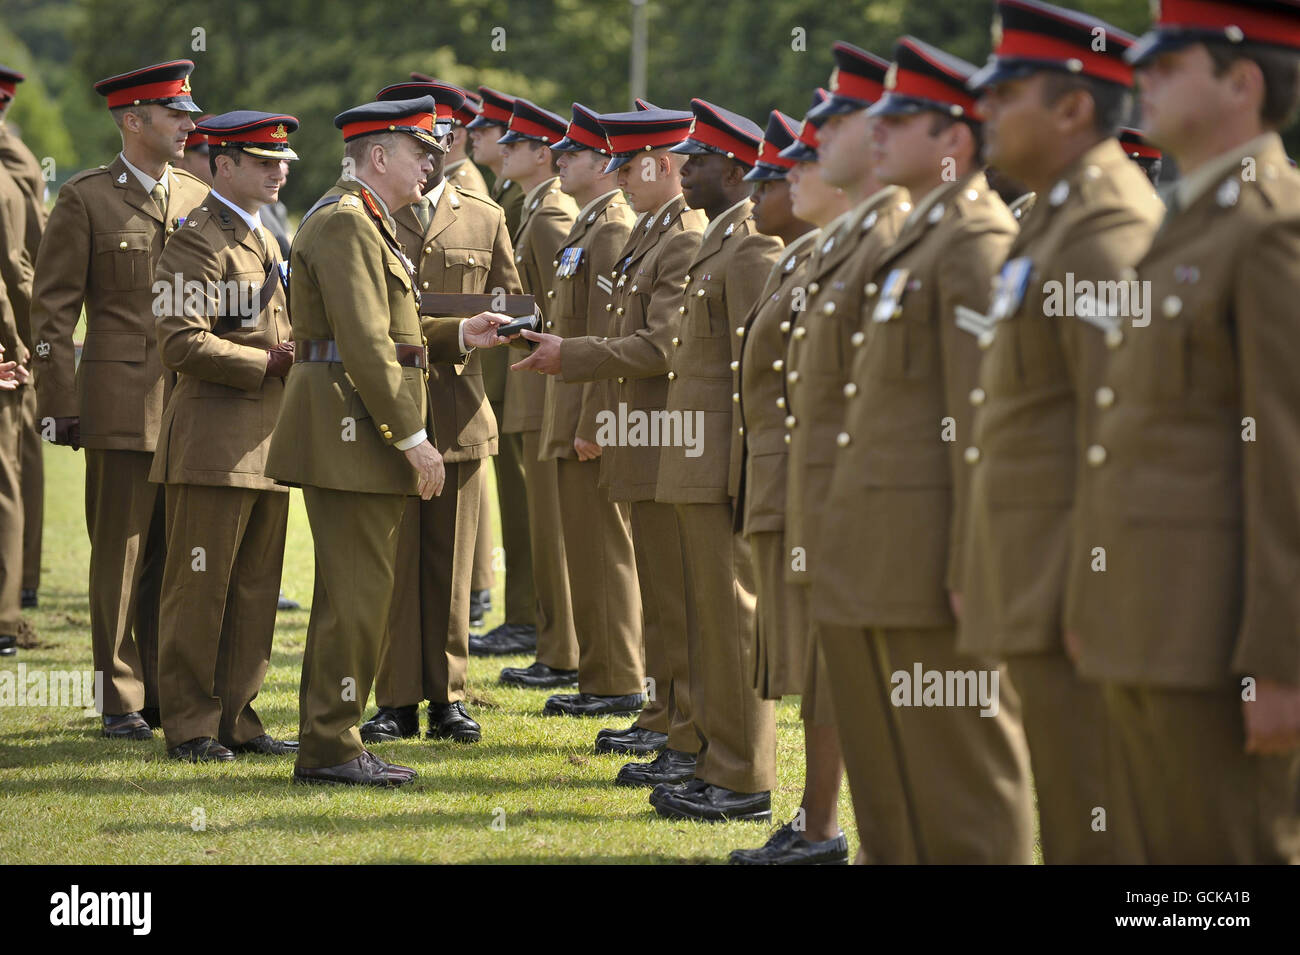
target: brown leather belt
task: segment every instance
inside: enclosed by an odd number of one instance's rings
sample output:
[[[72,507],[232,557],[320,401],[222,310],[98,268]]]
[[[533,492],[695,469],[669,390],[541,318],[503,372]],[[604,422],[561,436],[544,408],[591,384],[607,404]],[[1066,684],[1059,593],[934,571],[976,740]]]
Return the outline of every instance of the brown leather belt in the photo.
[[[309,362],[342,363],[335,340],[305,340],[295,342],[294,363]],[[428,369],[426,348],[421,345],[394,343],[397,363],[402,366]]]

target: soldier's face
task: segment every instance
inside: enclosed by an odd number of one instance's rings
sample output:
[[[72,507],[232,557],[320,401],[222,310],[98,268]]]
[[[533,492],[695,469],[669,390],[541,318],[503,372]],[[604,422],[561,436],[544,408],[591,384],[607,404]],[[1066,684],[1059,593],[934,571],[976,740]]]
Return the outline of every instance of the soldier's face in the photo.
[[[712,153],[688,155],[681,169],[681,181],[682,191],[688,205],[695,209],[712,208],[725,201],[724,190],[724,180],[730,161],[718,154]]]
[[[851,188],[871,173],[872,165],[872,131],[876,124],[864,109],[830,116],[818,130],[818,155],[823,179],[840,188]]]
[[[501,162],[501,146],[496,142],[504,131],[499,127],[495,125],[468,130],[474,158],[478,162],[491,168],[498,167]]]
[[[501,145],[501,174],[507,178],[527,181],[537,174],[540,165],[538,154],[543,151],[541,147],[532,141],[524,140]]]
[[[792,211],[789,182],[783,180],[766,180],[755,183],[752,195],[754,204],[753,213],[757,230],[766,235],[778,235],[790,228],[795,217]]]
[[[1052,109],[1045,105],[1042,89],[1044,74],[1037,73],[1030,76],[997,84],[983,91],[978,102],[979,111],[984,117],[985,161],[1017,180],[1033,179],[1038,160],[1042,155],[1040,139],[1051,130],[1054,118]]]
[[[245,153],[237,164],[229,157],[218,157],[217,164],[220,190],[244,209],[278,201],[280,189],[287,180],[289,161],[255,156]]]
[[[1213,60],[1203,44],[1192,45],[1158,55],[1138,70],[1137,79],[1143,127],[1150,141],[1177,155],[1183,145],[1199,143],[1222,117],[1240,106],[1233,95],[1231,70],[1220,77],[1215,77]]]
[[[948,138],[931,132],[935,124],[937,114],[926,111],[910,114],[878,117],[874,128],[872,152],[876,174],[882,182],[900,185],[927,183],[942,176],[945,159],[950,158],[944,144]]]
[[[412,136],[402,134],[392,150],[385,150],[386,167],[385,174],[392,186],[393,193],[397,198],[396,207],[419,201],[424,195],[426,184],[432,175],[434,166],[434,150]]]
[[[159,161],[177,161],[183,157],[188,134],[196,127],[188,111],[170,108],[157,104],[148,104],[146,113],[128,127],[139,137],[140,143],[149,154]],[[147,121],[141,121],[145,116],[149,117]]]
[[[822,175],[819,162],[799,162],[787,175],[793,216],[820,226],[833,218],[831,212],[838,202],[842,201],[843,191],[825,181]]]
[[[557,160],[561,190],[570,195],[585,194],[598,185],[603,175],[603,171],[608,159],[592,150],[584,150],[576,153],[565,152],[557,153]]]

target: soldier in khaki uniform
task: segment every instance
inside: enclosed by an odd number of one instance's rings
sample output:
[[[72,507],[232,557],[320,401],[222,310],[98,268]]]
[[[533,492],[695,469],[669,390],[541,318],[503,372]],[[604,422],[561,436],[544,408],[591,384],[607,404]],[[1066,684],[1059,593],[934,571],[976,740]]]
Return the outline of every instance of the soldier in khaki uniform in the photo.
[[[602,447],[602,478],[613,501],[628,502],[643,615],[648,703],[628,730],[604,729],[597,734],[596,751],[647,754],[663,750],[651,763],[632,762],[621,768],[616,781],[622,785],[647,786],[693,779],[699,738],[692,720],[689,684],[689,634],[696,625],[696,608],[685,599],[683,548],[673,507],[654,501],[661,449],[650,445],[644,424],[639,434],[628,423],[666,408],[668,358],[678,329],[686,269],[699,247],[704,214],[686,208],[680,185],[681,160],[667,149],[686,137],[692,113],[652,109],[601,115],[600,122],[614,155],[606,169],[618,169],[618,183],[639,218],[610,275],[615,287],[606,308],[615,315],[617,336],[563,338],[547,333],[523,335],[537,344],[532,355],[514,367],[561,376],[566,383],[617,379],[612,399],[615,416],[596,436]]]
[[[870,145],[873,122],[865,111],[881,97],[889,62],[848,43],[833,44],[834,69],[829,92],[819,91],[805,120],[800,143],[787,148],[783,154],[804,161],[791,172],[796,209],[803,207],[806,194],[833,188],[842,189],[851,208],[824,222],[802,281],[804,306],[793,314],[788,350],[782,367],[784,392],[779,401],[788,452],[784,567],[790,598],[807,631],[803,657],[801,714],[804,718],[806,774],[803,806],[808,812],[803,836],[787,827],[755,854],[761,859],[839,858],[838,796],[844,771],[817,622],[809,606],[810,570],[823,565],[814,526],[829,488],[851,359],[860,329],[861,308],[877,261],[891,246],[911,206],[906,190],[884,185],[875,177]]]
[[[470,654],[533,652],[536,648],[536,606],[523,457],[523,434],[502,431],[494,465],[505,573],[504,622],[484,636],[471,635]],[[504,209],[507,230],[511,237],[517,235],[523,208],[523,189],[502,174],[502,146],[497,142],[511,119],[514,97],[480,85],[482,103],[479,115],[467,125],[475,162],[494,173],[490,197]],[[503,349],[481,355],[485,390],[499,427],[505,419],[506,385],[510,355]],[[486,510],[480,510],[480,535],[490,535],[491,521]]]
[[[21,592],[22,607],[37,607],[42,546],[44,499],[44,468],[35,388],[20,388],[23,403],[20,458],[23,514],[23,546]],[[47,218],[46,205],[47,188],[42,168],[37,159],[4,119],[16,93],[16,85],[25,79],[22,73],[0,66],[0,164],[9,172],[22,194],[25,211],[25,229],[23,243],[30,265],[34,267]],[[25,300],[11,303],[22,312],[15,314],[19,333],[29,353],[33,350],[30,321],[30,296]]]
[[[1014,692],[993,659],[959,653],[945,579],[952,547],[959,545],[967,466],[961,455],[969,434],[967,395],[974,386],[980,351],[965,327],[968,316],[987,312],[993,278],[1015,235],[1015,219],[986,181],[979,164],[979,120],[965,86],[975,67],[908,36],[898,42],[883,98],[871,108],[876,176],[907,188],[915,203],[893,245],[877,261],[864,311],[865,339],[856,350],[836,463],[818,532],[819,547],[809,564],[813,598],[864,856],[873,863],[1029,862],[1033,848],[1033,826],[1027,750]]]
[[[559,507],[556,461],[540,459],[540,437],[545,405],[545,380],[534,374],[509,373],[506,384],[505,416],[501,423],[502,433],[521,433],[534,587],[536,595],[536,660],[564,678],[554,686],[576,684],[578,653]],[[563,118],[521,98],[515,100],[508,130],[499,140],[504,154],[502,173],[525,190],[525,203],[513,243],[522,286],[535,297],[544,320],[549,320],[559,252],[579,210],[575,202],[561,190],[549,144],[563,138],[567,125]],[[504,652],[509,642],[492,647],[495,652]],[[489,634],[484,646],[494,644]]]
[[[599,486],[602,449],[597,442],[598,416],[611,405],[607,381],[570,384],[548,376],[540,446],[541,459],[555,461],[559,504],[575,630],[579,646],[578,669],[579,693],[551,696],[543,712],[553,715],[602,716],[634,714],[642,708],[644,672],[641,609],[631,532],[625,509]],[[554,288],[549,291],[547,330],[565,339],[614,332],[614,316],[603,307],[611,302],[614,280],[609,276],[631,232],[634,216],[617,188],[614,173],[604,172],[610,151],[596,114],[576,103],[564,138],[550,146],[558,158],[560,188],[581,207],[559,253]],[[501,681],[527,686],[563,686],[568,678],[539,661],[527,668],[502,670]]]
[[[1300,378],[1300,335],[1295,306],[1300,290],[1300,179],[1289,167],[1277,130],[1294,114],[1300,70],[1300,9],[1291,4],[1203,2],[1194,6],[1170,4],[1126,55],[1136,65],[1145,132],[1176,161],[1183,175],[1168,194],[1168,213],[1130,278],[1149,285],[1148,311],[1107,331],[1109,350],[1076,497],[1081,534],[1070,552],[1066,645],[1084,678],[1099,681],[1133,787],[1145,858],[1152,864],[1278,863],[1286,860],[1282,818],[1296,812],[1295,791],[1300,753],[1300,596],[1295,570],[1300,564]]]
[[[31,390],[29,369],[30,353],[21,326],[25,323],[19,318],[27,312],[31,294],[31,265],[24,246],[25,210],[22,192],[6,168],[0,167],[0,362],[12,362],[0,393],[0,656],[14,655],[19,638],[30,632],[30,625],[21,616],[21,588],[23,572],[24,512],[22,493],[22,441],[26,392]]]
[[[741,115],[696,98],[691,103],[694,119],[690,136],[670,150],[690,157],[681,170],[686,203],[710,217],[698,249],[688,266],[678,328],[669,353],[668,421],[680,418],[683,430],[679,441],[663,433],[656,500],[673,505],[686,561],[686,601],[694,607],[698,625],[689,631],[689,673],[696,729],[701,741],[694,781],[657,785],[649,800],[661,816],[712,821],[770,818],[770,790],[775,781],[775,721],[772,701],[761,699],[753,685],[755,604],[752,560],[747,540],[736,533],[734,506],[728,487],[734,403],[730,364],[739,357],[745,318],[761,292],[761,283],[780,254],[781,240],[754,231],[750,185],[744,178],[756,160],[763,129]]]
[[[497,449],[497,426],[484,392],[478,350],[462,362],[433,362],[429,368],[428,399],[438,449],[443,458],[447,477],[443,493],[429,501],[408,498],[399,541],[396,580],[387,640],[380,655],[375,694],[379,712],[360,728],[363,742],[404,738],[419,733],[418,703],[429,699],[429,736],[471,742],[480,738],[481,728],[464,710],[468,650],[471,570],[479,528],[479,502],[487,486],[483,461]],[[444,177],[443,154],[436,154],[424,198],[393,213],[399,242],[414,255],[419,293],[481,293],[498,287],[515,294],[520,286],[502,210],[483,194],[462,192]],[[438,117],[437,132],[444,143],[450,139],[452,117],[463,102],[463,94],[453,86],[431,81],[399,84],[379,91],[379,101],[429,95],[435,99]],[[430,328],[443,319],[425,315],[421,322]]]
[[[294,242],[290,275],[295,358],[267,458],[266,473],[282,483],[302,486],[315,546],[316,578],[300,691],[300,745],[293,779],[302,782],[400,786],[414,779],[415,771],[385,763],[366,750],[357,731],[389,619],[400,526],[407,496],[415,492],[426,501],[441,492],[445,477],[441,456],[428,436],[427,358],[451,362],[471,348],[498,344],[495,328],[507,319],[487,312],[466,320],[447,319],[425,324],[422,335],[413,267],[401,250],[391,212],[420,199],[440,143],[434,134],[435,102],[427,97],[365,104],[334,118],[344,137],[350,171],[305,216]]]
[[[214,179],[213,189],[165,246],[155,271],[155,282],[166,290],[158,310],[157,341],[164,366],[179,375],[163,414],[150,480],[166,486],[167,555],[159,617],[159,691],[163,728],[170,758],[199,762],[232,760],[238,751],[281,756],[296,750],[296,744],[271,738],[252,706],[265,676],[271,653],[289,507],[288,491],[261,472],[294,354],[279,245],[257,218],[263,204],[276,201],[294,153],[287,138],[299,125],[293,116],[240,110],[207,119],[197,130],[210,139],[208,159]]]
[[[809,121],[796,132],[796,121],[778,111],[772,111],[755,166],[747,178],[756,181],[754,217],[757,230],[782,237],[785,247],[746,323],[741,358],[734,365],[739,408],[733,436],[731,486],[743,531],[750,542],[755,574],[757,620],[754,677],[756,689],[765,700],[803,693],[805,784],[798,817],[777,830],[760,849],[732,851],[731,864],[834,864],[848,862],[847,839],[838,826],[837,801],[843,774],[832,726],[828,756],[824,728],[815,724],[815,682],[806,679],[811,660],[804,588],[787,583],[788,550],[784,534],[789,438],[785,425],[785,360],[796,313],[806,304],[807,270],[820,243],[820,229],[847,210],[850,202],[844,192],[825,183],[816,167],[816,126]],[[799,161],[782,151],[796,147]],[[825,97],[820,89],[814,97],[814,106]]]
[[[466,90],[450,87],[462,96],[460,104],[453,109],[450,116],[451,130],[443,171],[443,175],[449,184],[463,191],[467,190],[489,196],[489,188],[477,166],[468,156],[469,136],[467,126],[479,115],[480,107]],[[414,71],[409,75],[413,83],[431,83],[448,88],[449,84],[441,83],[430,76]]]
[[[35,371],[41,421],[49,420],[53,443],[86,448],[86,515],[91,544],[89,584],[94,669],[104,672],[103,733],[109,737],[149,738],[157,717],[157,615],[164,561],[165,523],[163,489],[147,480],[164,407],[174,377],[164,369],[155,342],[153,272],[165,240],[209,191],[199,179],[167,166],[180,155],[193,124],[188,113],[200,111],[190,97],[191,61],[179,60],[112,77],[97,84],[123,137],[123,151],[111,164],[75,175],[61,189],[40,246],[33,290],[32,323],[37,355]],[[84,304],[87,330],[80,365],[76,365],[72,337]]]
[[[1003,0],[998,7],[1004,38],[993,59],[972,81],[986,125],[986,158],[1042,198],[1022,223],[1002,274],[1005,284],[988,316],[963,315],[984,350],[977,387],[970,392],[968,416],[973,415],[969,518],[964,555],[955,555],[949,581],[960,606],[959,648],[968,653],[1003,658],[1024,707],[1045,862],[1070,864],[1140,862],[1139,834],[1124,825],[1132,816],[1120,807],[1127,798],[1114,737],[1098,687],[1080,680],[1065,653],[1061,622],[1069,551],[1092,544],[1086,527],[1075,541],[1070,524],[1080,436],[1088,432],[1106,353],[1102,335],[1114,322],[1094,296],[1064,315],[1053,309],[1049,290],[1073,283],[1114,281],[1145,251],[1164,211],[1142,170],[1127,158],[1114,136],[1130,107],[1131,68],[1122,59],[1134,38],[1096,19],[1031,0]],[[1097,29],[1104,31],[1104,49],[1092,50]]]

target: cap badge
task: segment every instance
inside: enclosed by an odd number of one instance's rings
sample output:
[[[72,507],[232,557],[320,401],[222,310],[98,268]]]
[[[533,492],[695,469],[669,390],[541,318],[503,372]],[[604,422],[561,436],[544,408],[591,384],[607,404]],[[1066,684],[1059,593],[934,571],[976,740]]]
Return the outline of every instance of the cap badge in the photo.
[[[693,134],[696,128],[696,120],[693,118],[689,127],[688,131],[688,135]]]
[[[187,94],[191,92],[190,78],[186,76],[181,87],[181,92]]]
[[[896,62],[891,63],[886,74],[884,86],[886,90],[893,90],[897,85],[897,81],[898,67]]]
[[[992,22],[991,31],[992,47],[995,52],[1002,43],[1003,37],[1003,28],[1001,14],[995,14]]]
[[[284,124],[279,124],[271,134],[272,139],[287,139],[287,132]]]
[[[834,92],[838,91],[839,85],[839,69],[837,65],[832,71],[828,83],[828,87],[830,91]]]
[[[1069,195],[1069,186],[1066,181],[1062,180],[1056,183],[1049,195],[1049,202],[1053,207],[1057,207],[1063,204],[1067,199]]]

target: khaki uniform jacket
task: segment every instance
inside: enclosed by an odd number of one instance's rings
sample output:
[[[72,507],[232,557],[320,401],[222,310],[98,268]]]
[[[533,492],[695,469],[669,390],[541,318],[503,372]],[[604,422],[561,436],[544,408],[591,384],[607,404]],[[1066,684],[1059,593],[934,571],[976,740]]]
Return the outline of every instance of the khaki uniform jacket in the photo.
[[[837,438],[839,452],[817,532],[823,550],[812,569],[812,599],[818,618],[840,626],[908,628],[953,627],[946,580],[951,549],[960,545],[968,467],[962,456],[970,435],[969,393],[976,383],[980,355],[975,336],[958,324],[966,314],[987,314],[994,279],[1016,234],[1016,220],[979,171],[941,188],[913,208],[892,248],[882,257],[871,280],[874,294],[866,300],[865,340],[856,353],[846,394],[844,429]]]
[[[553,177],[535,188],[527,199],[514,240],[515,260],[524,290],[535,297],[544,321],[549,320],[552,300],[547,295],[554,287],[559,252],[579,210],[572,198],[560,190],[558,177]],[[504,421],[500,424],[503,434],[541,431],[546,393],[546,376],[531,371],[515,372],[507,372]]]
[[[398,238],[417,265],[419,292],[468,293],[489,293],[499,288],[512,295],[521,289],[502,209],[484,195],[464,193],[448,183],[432,213],[428,231],[422,230],[412,206],[403,207],[394,214]],[[497,453],[498,439],[497,423],[485,393],[480,351],[474,349],[464,362],[430,364],[428,383],[429,403],[440,452],[448,463],[481,459]],[[422,315],[422,323],[431,326],[442,319]]]
[[[1073,543],[1070,524],[1082,438],[1090,432],[1106,351],[1102,335],[1117,319],[1089,308],[1095,297],[1064,315],[1059,307],[1066,288],[1085,282],[1116,282],[1144,253],[1165,210],[1142,170],[1126,156],[1113,137],[1085,152],[1054,186],[1049,197],[1021,219],[1020,232],[1009,254],[1007,274],[1033,264],[1020,299],[995,299],[993,314],[971,326],[985,348],[978,385],[970,394],[970,412],[975,415],[971,475],[970,512],[964,552],[950,574],[950,586],[964,595],[959,644],[964,651],[985,656],[1061,650],[1066,566],[1071,547],[1090,546],[1085,528],[1081,542]]]
[[[519,358],[507,349],[490,349],[480,357],[484,379],[485,390],[490,402],[503,404],[506,396],[506,383],[510,364]],[[507,232],[510,237],[516,237],[521,216],[524,196],[521,188],[511,180],[498,178],[492,188],[490,197],[503,208]]]
[[[791,332],[796,289],[805,287],[807,265],[820,241],[821,231],[813,229],[787,246],[771,271],[759,297],[745,320],[741,354],[735,365],[734,399],[739,402],[733,434],[728,491],[736,501],[738,529],[747,535],[784,530],[788,463],[788,438],[784,423],[786,413],[784,364]]]
[[[41,242],[33,288],[32,331],[39,352],[35,366],[39,417],[80,417],[81,444],[88,448],[153,452],[156,446],[164,405],[174,377],[164,370],[156,344],[153,278],[165,239],[177,229],[182,217],[201,204],[210,187],[186,172],[171,167],[165,215],[118,156],[111,164],[74,175],[61,189]],[[73,336],[84,304],[87,319],[80,366],[75,363]]]
[[[886,186],[823,228],[806,269],[802,308],[796,309],[784,368],[785,392],[785,426],[790,437],[785,525],[788,546],[802,548],[803,561],[787,561],[787,581],[807,585],[810,581],[808,569],[821,565],[814,530],[828,491],[832,467],[838,458],[836,439],[842,427],[845,388],[864,324],[863,301],[879,260],[892,246],[911,207],[907,191]]]
[[[265,229],[266,249],[239,215],[210,193],[201,206],[188,212],[185,224],[167,241],[155,272],[155,282],[180,289],[184,298],[162,309],[157,321],[157,344],[165,367],[179,375],[165,409],[149,479],[157,483],[226,486],[265,490],[286,490],[262,473],[285,389],[282,379],[266,376],[267,352],[292,336],[277,242]],[[257,309],[257,295],[264,281],[274,282],[274,291],[265,308]],[[225,282],[254,289],[251,295],[228,294]],[[191,282],[198,286],[191,302]],[[268,279],[268,262],[274,270]]]
[[[1235,673],[1300,685],[1300,399],[1300,318],[1300,178],[1289,168],[1280,138],[1270,134],[1234,160],[1202,194],[1165,222],[1137,266],[1137,279],[1152,283],[1150,325],[1114,329],[1105,381],[1114,398],[1099,410],[1077,493],[1080,523],[1087,530],[1072,550],[1066,622],[1081,640],[1080,673],[1089,678],[1125,683],[1190,688],[1240,688]],[[1105,572],[1094,572],[1094,547],[1105,548]]]
[[[746,318],[762,293],[762,283],[782,251],[781,240],[755,232],[752,201],[747,200],[722,214],[709,228],[688,268],[678,333],[673,337],[669,360],[667,412],[681,420],[683,430],[700,418],[703,426],[694,433],[695,448],[667,442],[661,450],[656,499],[666,503],[730,503],[729,482],[734,411],[737,407],[733,363],[739,360]]]
[[[635,217],[620,192],[616,190],[598,199],[574,224],[560,251],[555,287],[548,293],[552,298],[546,330],[567,339],[590,335],[604,337],[616,332],[614,316],[606,306],[611,304],[614,281],[610,276],[629,237]],[[557,376],[547,376],[545,408],[540,449],[540,459],[577,459],[573,440],[578,436],[595,443],[598,413],[612,405],[610,383],[604,380],[570,385]]]
[[[33,277],[32,264],[25,245],[27,206],[22,189],[6,169],[0,167],[0,272],[0,283],[4,286],[5,304],[0,319],[0,340],[5,346],[4,360],[15,360],[25,364],[30,360],[30,326],[29,322]]]
[[[666,408],[671,340],[679,333],[683,295],[688,267],[698,249],[706,219],[702,211],[686,209],[685,200],[678,195],[663,210],[639,219],[610,276],[615,280],[612,309],[617,325],[617,337],[601,338],[591,336],[563,341],[561,349],[561,377],[567,382],[617,379],[613,399],[615,411],[652,413]],[[629,423],[628,444],[615,447],[606,441],[602,455],[601,479],[614,501],[653,501],[657,491],[660,449],[647,443],[631,444],[634,434]]]
[[[458,319],[443,319],[426,326],[422,337],[417,297],[409,267],[380,233],[383,228],[392,244],[397,242],[391,215],[377,221],[364,203],[361,184],[354,179],[341,179],[326,195],[343,197],[309,215],[300,226],[291,252],[290,291],[293,337],[299,349],[306,340],[335,340],[342,362],[298,362],[290,372],[266,464],[266,474],[285,484],[384,494],[416,494],[418,483],[416,472],[393,444],[431,427],[424,370],[397,364],[394,344],[427,344],[431,361],[454,361],[460,356]]]
[[[27,213],[26,224],[25,246],[32,263],[36,261],[41,237],[48,217],[46,207],[47,185],[41,165],[32,152],[20,138],[12,132],[4,121],[0,119],[0,165],[7,169],[23,191]]]
[[[462,191],[471,191],[484,196],[490,196],[489,189],[481,172],[473,162],[467,158],[447,166],[444,170],[444,175],[448,182]]]

